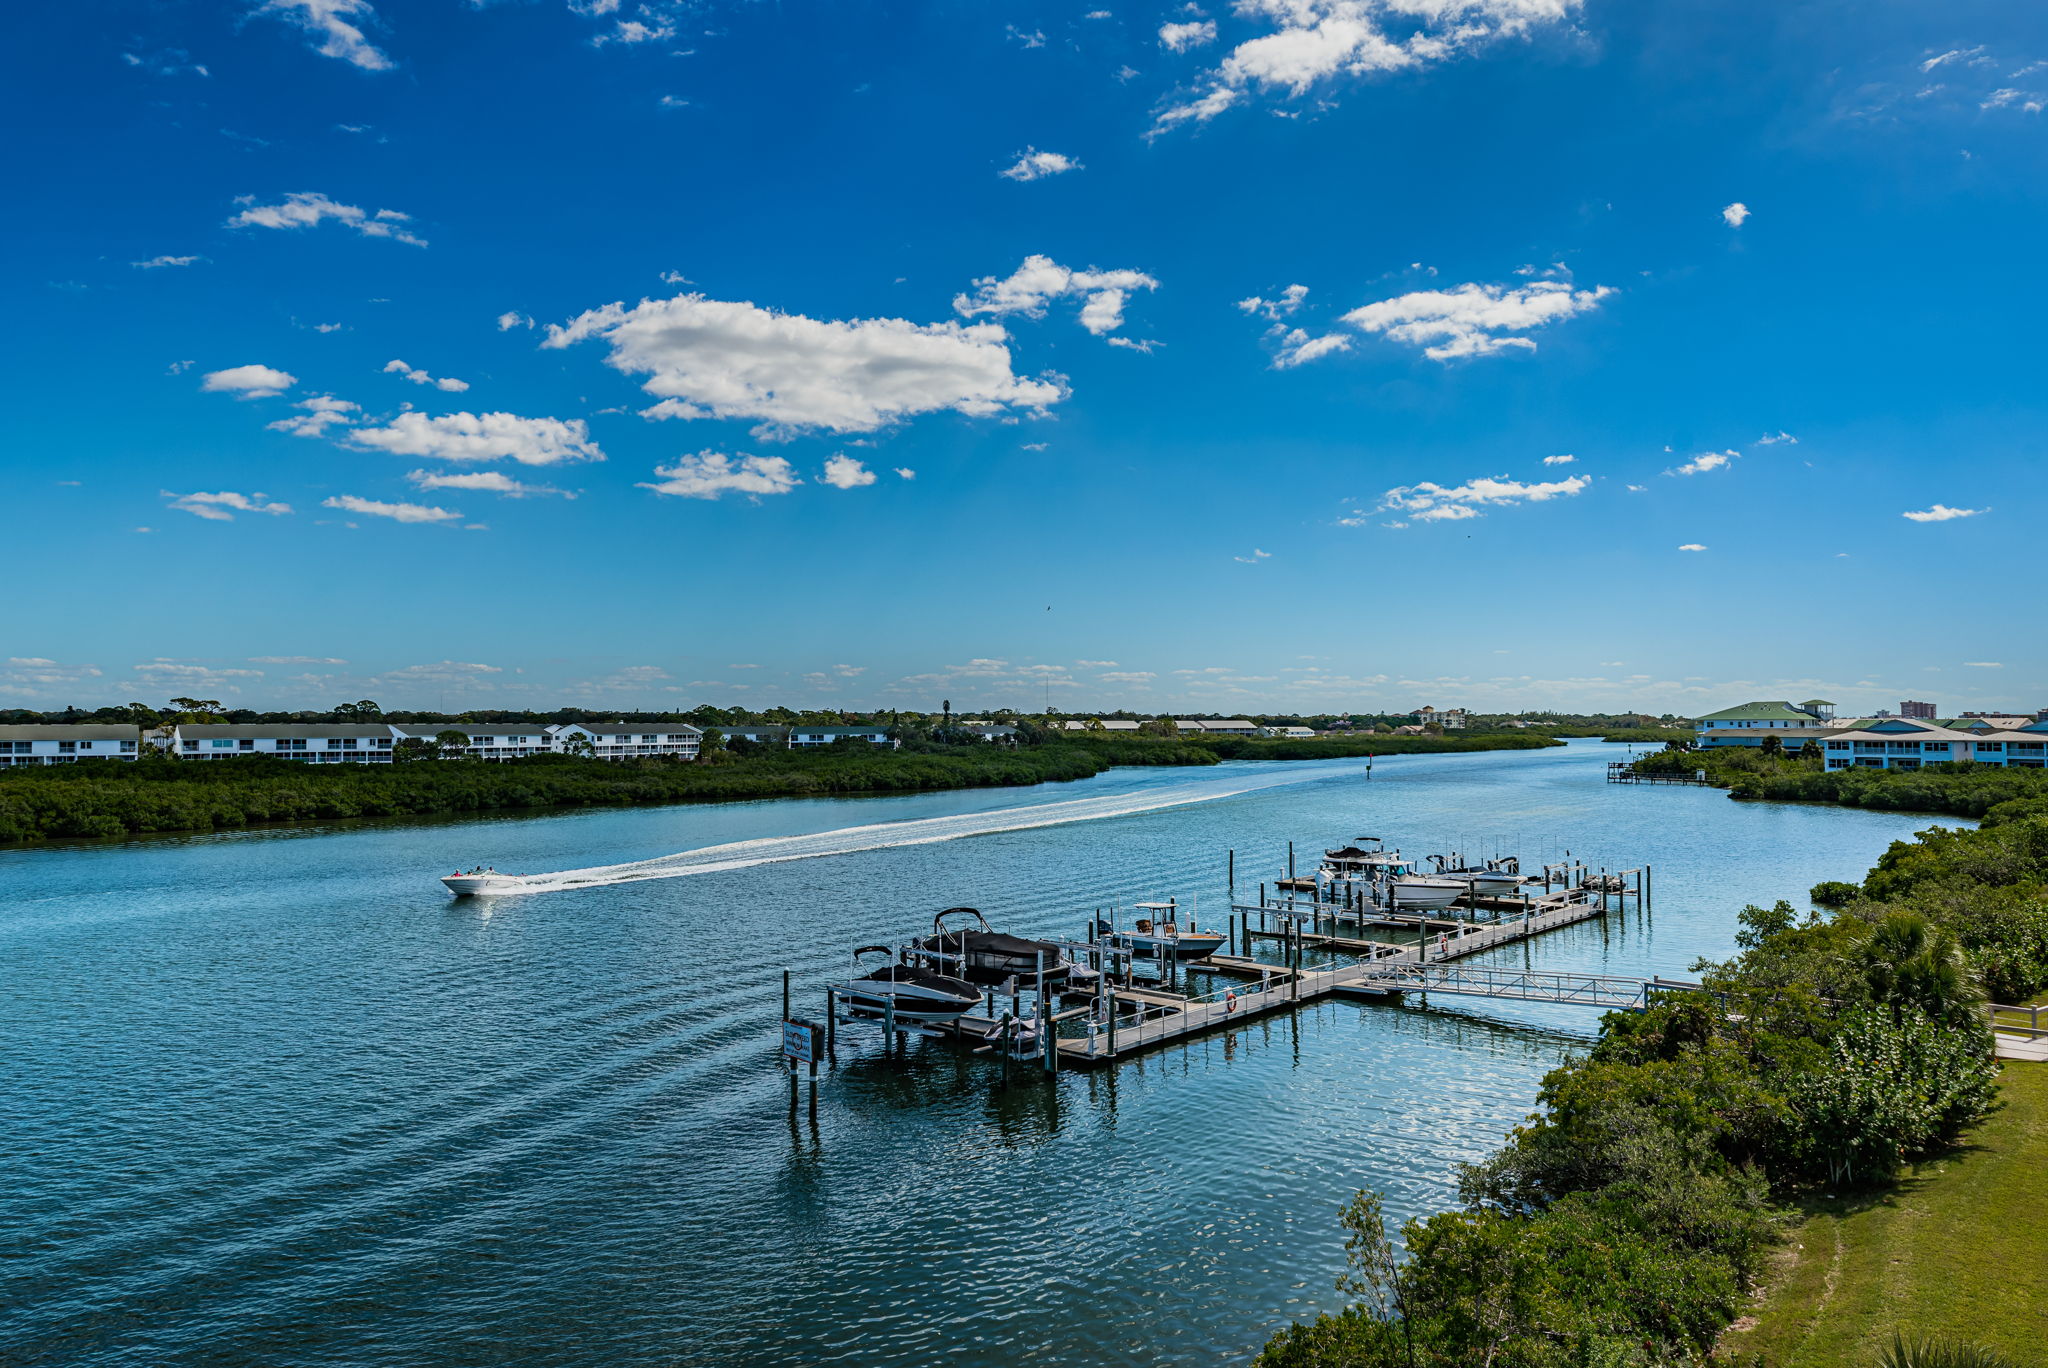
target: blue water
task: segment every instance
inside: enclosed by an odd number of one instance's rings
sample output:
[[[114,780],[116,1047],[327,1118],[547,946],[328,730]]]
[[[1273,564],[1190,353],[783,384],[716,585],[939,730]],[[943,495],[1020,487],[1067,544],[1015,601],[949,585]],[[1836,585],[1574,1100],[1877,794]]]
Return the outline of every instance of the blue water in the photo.
[[[1654,913],[1565,929],[1526,952],[1537,966],[1670,975],[1730,950],[1736,909],[1860,873],[1926,817],[1732,802],[1716,790],[1609,787],[1599,742],[1540,752],[1381,759],[1368,779],[1359,763],[1114,772],[1081,784],[864,800],[788,801],[165,839],[0,854],[0,1363],[74,1365],[792,1365],[1205,1364],[1246,1356],[1286,1320],[1337,1306],[1338,1207],[1359,1185],[1381,1187],[1404,1218],[1453,1201],[1456,1164],[1484,1156],[1529,1110],[1542,1075],[1595,1028],[1587,1008],[1437,998],[1429,1007],[1324,1003],[1096,1072],[1001,1086],[998,1066],[922,1039],[894,1061],[859,1027],[842,1033],[838,1067],[793,1090],[777,1059],[782,969],[812,1012],[853,946],[919,933],[937,909],[965,902],[1018,933],[1076,933],[1093,907],[1176,894],[1220,924],[1231,847],[1243,887],[1283,872],[1288,839],[1304,853],[1368,832],[1415,853],[1451,847],[1656,869]],[[532,873],[635,860],[726,842],[802,835],[829,852],[845,828],[1207,784],[1215,792],[1276,777],[1287,784],[1132,815],[499,900],[448,900],[434,879],[461,864]]]

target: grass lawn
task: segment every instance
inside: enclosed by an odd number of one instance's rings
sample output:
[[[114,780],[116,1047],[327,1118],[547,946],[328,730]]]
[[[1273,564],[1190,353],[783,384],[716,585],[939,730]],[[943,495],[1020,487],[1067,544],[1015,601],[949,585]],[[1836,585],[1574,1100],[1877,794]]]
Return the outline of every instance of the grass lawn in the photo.
[[[1881,1198],[1814,1202],[1793,1235],[1760,1306],[1723,1337],[1720,1355],[1746,1360],[1759,1355],[1772,1368],[1862,1368],[1873,1363],[1894,1334],[1967,1340],[2029,1362],[2048,1344],[2048,1064],[2008,1063],[2001,1076],[2002,1107],[1972,1133],[1958,1152],[1921,1166]]]

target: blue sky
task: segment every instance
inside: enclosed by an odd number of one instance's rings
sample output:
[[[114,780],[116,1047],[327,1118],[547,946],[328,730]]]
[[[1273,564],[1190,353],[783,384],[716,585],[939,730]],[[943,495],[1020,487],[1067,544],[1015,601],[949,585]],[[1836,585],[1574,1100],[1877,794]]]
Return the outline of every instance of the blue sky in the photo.
[[[198,693],[249,706],[689,706],[699,703],[1310,711],[1448,706],[1699,711],[1752,697],[1828,696],[1853,709],[1929,697],[1951,710],[2048,704],[2047,653],[2031,619],[2042,446],[2048,24],[2030,6],[1521,0],[1248,0],[1238,5],[254,1],[33,6],[12,16],[10,353],[0,706],[63,706]]]

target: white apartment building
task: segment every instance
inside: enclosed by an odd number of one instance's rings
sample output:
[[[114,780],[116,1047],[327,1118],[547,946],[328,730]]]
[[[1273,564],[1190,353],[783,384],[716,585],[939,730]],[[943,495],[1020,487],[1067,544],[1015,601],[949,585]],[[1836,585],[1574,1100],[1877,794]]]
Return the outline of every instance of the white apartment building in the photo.
[[[322,763],[389,763],[397,735],[396,728],[384,723],[333,724],[252,723],[248,724],[181,724],[175,728],[172,749],[181,759],[208,760],[226,759],[244,755],[270,755]]]
[[[81,759],[134,760],[140,752],[141,735],[137,727],[117,724],[33,724],[0,726],[0,767],[68,763]]]
[[[1439,710],[1428,706],[1415,709],[1419,726],[1438,725],[1448,730],[1466,728],[1468,717],[1467,709],[1458,708]]]

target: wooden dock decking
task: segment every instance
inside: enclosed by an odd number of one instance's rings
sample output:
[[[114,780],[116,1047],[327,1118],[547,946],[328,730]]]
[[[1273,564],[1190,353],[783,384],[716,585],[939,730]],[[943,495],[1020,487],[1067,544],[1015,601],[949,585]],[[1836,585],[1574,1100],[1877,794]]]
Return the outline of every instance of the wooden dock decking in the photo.
[[[1529,917],[1489,924],[1464,923],[1464,934],[1442,937],[1443,943],[1395,947],[1376,942],[1303,934],[1305,946],[1359,951],[1376,957],[1354,964],[1304,969],[1297,975],[1285,968],[1238,957],[1214,956],[1200,966],[1236,976],[1267,976],[1270,986],[1237,993],[1233,1002],[1189,1002],[1182,1010],[1157,1018],[1095,1031],[1088,1038],[1059,1040],[1058,1061],[1067,1066],[1090,1067],[1110,1063],[1198,1034],[1331,996],[1383,996],[1402,991],[1440,991],[1544,1001],[1575,1001],[1618,1008],[1641,998],[1646,981],[1593,975],[1550,975],[1529,971],[1513,971],[1526,987],[1523,992],[1484,982],[1459,986],[1451,974],[1430,975],[1428,969],[1605,915],[1607,909],[1598,898],[1559,901]]]

